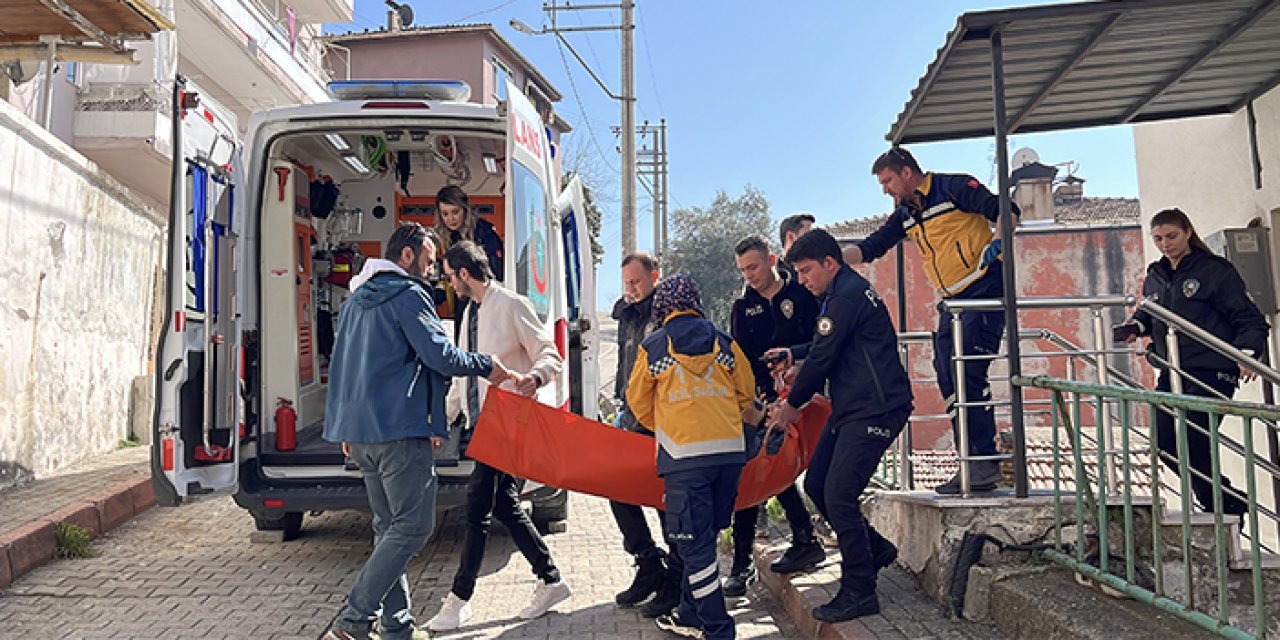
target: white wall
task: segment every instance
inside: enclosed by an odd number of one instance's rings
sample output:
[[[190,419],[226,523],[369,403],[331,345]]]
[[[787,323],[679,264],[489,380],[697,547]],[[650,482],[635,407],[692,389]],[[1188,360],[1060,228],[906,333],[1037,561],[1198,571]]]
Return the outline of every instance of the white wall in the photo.
[[[148,374],[152,329],[152,305],[163,237],[160,215],[129,195],[119,183],[7,103],[0,101],[0,212],[0,252],[9,257],[0,267],[0,414],[0,486],[31,475],[39,477],[93,454],[109,451],[129,435],[131,388],[134,378]]]

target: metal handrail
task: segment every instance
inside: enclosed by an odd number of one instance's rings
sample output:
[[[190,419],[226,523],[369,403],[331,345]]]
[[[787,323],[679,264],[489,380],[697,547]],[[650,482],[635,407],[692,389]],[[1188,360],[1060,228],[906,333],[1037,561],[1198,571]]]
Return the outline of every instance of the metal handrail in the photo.
[[[1078,297],[1030,297],[1017,299],[1017,309],[1044,309],[1108,307],[1132,306],[1135,302],[1135,296],[1123,294]],[[945,299],[941,302],[950,311],[991,311],[1004,309],[1004,299]]]
[[[1259,360],[1246,354],[1209,332],[1159,304],[1151,296],[1136,302],[1137,309],[1146,311],[1157,317],[1162,321],[1193,338],[1197,341],[1240,365],[1245,366],[1273,384],[1280,385],[1280,372],[1263,363]]]

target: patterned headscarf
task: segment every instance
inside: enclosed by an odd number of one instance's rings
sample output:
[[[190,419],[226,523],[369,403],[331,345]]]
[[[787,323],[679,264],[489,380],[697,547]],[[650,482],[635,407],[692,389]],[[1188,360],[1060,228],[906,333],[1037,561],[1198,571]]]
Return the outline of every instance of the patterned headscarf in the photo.
[[[689,274],[679,273],[664,277],[656,284],[653,303],[653,321],[656,326],[661,326],[669,315],[676,311],[692,310],[703,316],[701,292],[698,283]]]

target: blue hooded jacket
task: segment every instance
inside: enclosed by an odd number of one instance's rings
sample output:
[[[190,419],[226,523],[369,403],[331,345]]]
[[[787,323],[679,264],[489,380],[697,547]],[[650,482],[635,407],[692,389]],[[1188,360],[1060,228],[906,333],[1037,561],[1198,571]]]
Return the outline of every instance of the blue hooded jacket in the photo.
[[[431,298],[420,281],[399,273],[383,270],[361,285],[340,309],[330,373],[323,438],[332,442],[376,443],[449,434],[444,402],[448,377],[476,375],[488,377],[493,365],[490,356],[464,352],[451,343],[436,313]]]

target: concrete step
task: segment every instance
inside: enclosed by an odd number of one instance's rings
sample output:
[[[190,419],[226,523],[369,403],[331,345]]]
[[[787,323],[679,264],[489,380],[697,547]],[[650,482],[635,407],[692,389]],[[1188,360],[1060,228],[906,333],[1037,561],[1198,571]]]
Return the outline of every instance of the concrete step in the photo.
[[[1009,577],[991,583],[988,614],[999,630],[1013,638],[1052,638],[1056,640],[1115,640],[1163,638],[1213,638],[1217,636],[1177,617],[1135,600],[1110,597],[1095,589],[1078,584],[1072,573],[1063,568],[1052,568],[1040,573]]]

